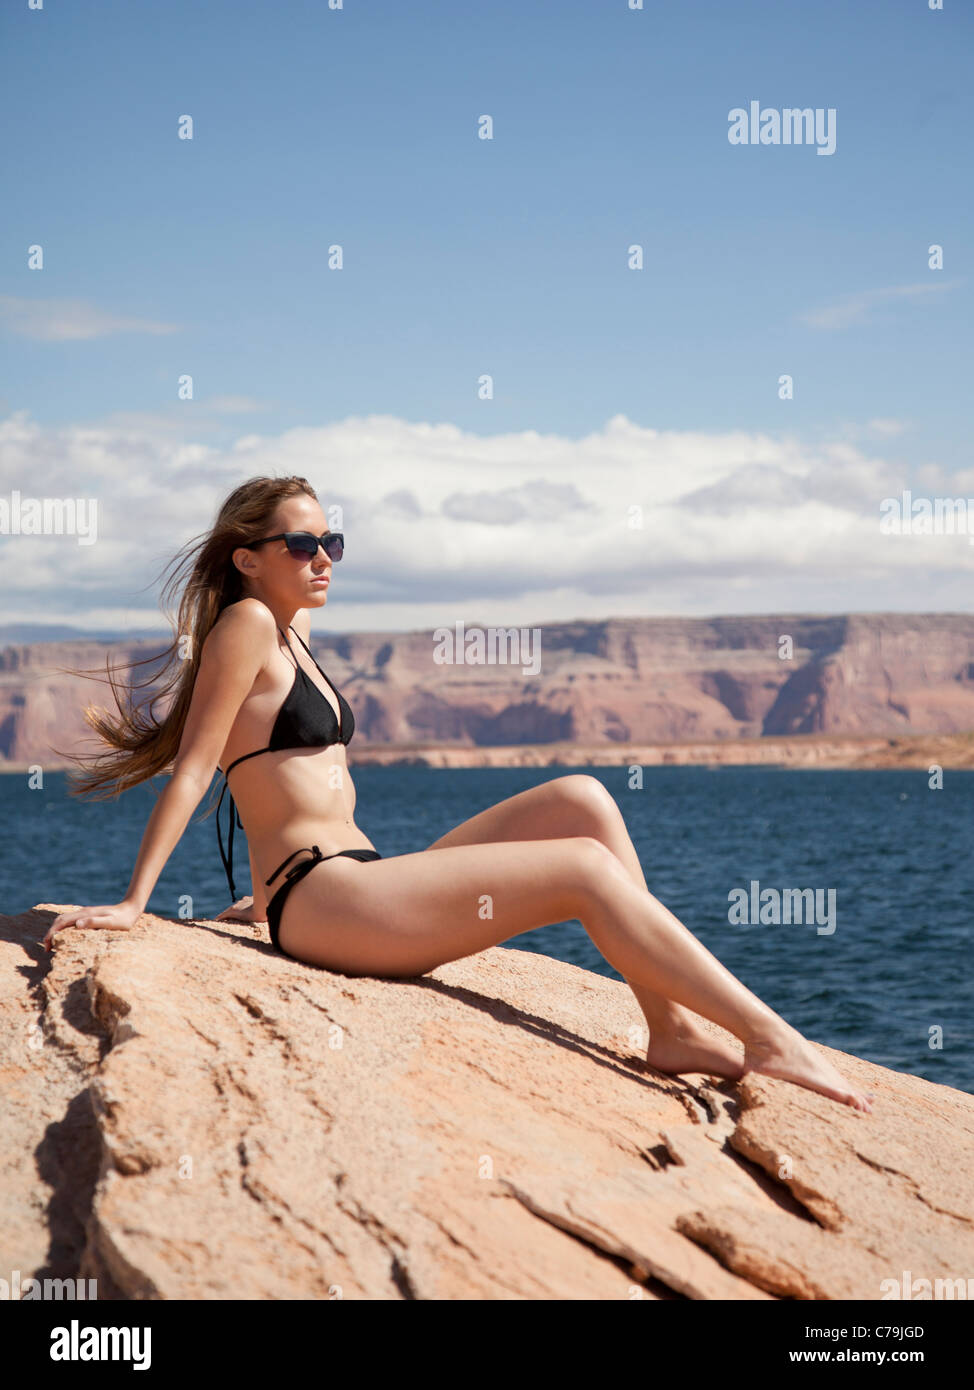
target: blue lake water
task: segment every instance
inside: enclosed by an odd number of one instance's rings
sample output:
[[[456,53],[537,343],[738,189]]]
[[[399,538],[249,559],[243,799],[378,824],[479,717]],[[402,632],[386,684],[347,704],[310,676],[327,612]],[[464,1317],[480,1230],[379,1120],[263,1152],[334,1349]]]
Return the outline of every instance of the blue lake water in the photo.
[[[352,769],[357,791],[356,821],[384,857],[416,852],[459,822],[506,797],[570,771],[587,772],[605,785],[620,805],[651,890],[737,977],[798,1029],[818,1042],[969,1092],[974,1091],[974,988],[972,984],[974,772],[945,772],[943,789],[931,790],[925,771],[800,771],[759,768],[645,767],[641,790],[629,789],[626,768],[436,770],[414,767]],[[151,785],[136,788],[111,802],[83,802],[67,794],[65,774],[46,774],[44,790],[29,790],[25,775],[0,776],[0,910],[14,914],[41,902],[92,904],[117,901],[125,892],[154,795]],[[199,811],[160,877],[148,908],[163,916],[178,917],[180,895],[192,894],[194,915],[211,917],[229,902],[212,819]],[[754,880],[763,888],[810,888],[835,892],[835,932],[817,931],[824,922],[745,924],[728,921],[729,894]],[[511,938],[506,946],[543,953],[619,980],[578,922],[567,922]],[[236,853],[238,891],[248,891],[246,843]]]

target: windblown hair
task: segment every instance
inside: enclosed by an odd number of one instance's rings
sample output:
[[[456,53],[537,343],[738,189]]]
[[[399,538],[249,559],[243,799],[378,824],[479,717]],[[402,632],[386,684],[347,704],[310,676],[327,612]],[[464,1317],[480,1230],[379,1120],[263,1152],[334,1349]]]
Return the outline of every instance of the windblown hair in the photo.
[[[192,539],[173,557],[159,578],[167,575],[160,600],[175,637],[167,649],[141,660],[112,666],[106,655],[106,676],[92,670],[68,670],[68,674],[93,676],[110,684],[118,714],[89,705],[84,712],[85,721],[107,746],[107,751],[87,755],[63,754],[84,770],[69,772],[68,783],[71,794],[97,800],[111,798],[169,768],[177,755],[198,671],[203,644],[223,609],[243,596],[243,577],[232,561],[232,551],[264,535],[278,505],[301,493],[318,500],[308,480],[298,476],[282,478],[255,477],[240,485],[226,498],[210,531]],[[162,661],[164,666],[141,681],[121,682],[117,671]],[[156,687],[148,702],[136,702],[134,692],[152,686]],[[156,706],[169,701],[163,717],[156,718]],[[178,595],[178,613],[174,623],[171,613]]]

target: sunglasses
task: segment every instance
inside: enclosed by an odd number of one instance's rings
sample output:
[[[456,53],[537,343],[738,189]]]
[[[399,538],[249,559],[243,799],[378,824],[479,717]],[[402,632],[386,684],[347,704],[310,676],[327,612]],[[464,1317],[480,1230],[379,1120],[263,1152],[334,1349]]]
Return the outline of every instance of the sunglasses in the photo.
[[[281,533],[249,543],[245,548],[255,548],[266,543],[277,540],[285,540],[290,555],[304,559],[316,557],[319,546],[324,549],[326,556],[334,562],[342,559],[344,546],[344,533],[329,532],[316,537],[309,532],[298,531]]]

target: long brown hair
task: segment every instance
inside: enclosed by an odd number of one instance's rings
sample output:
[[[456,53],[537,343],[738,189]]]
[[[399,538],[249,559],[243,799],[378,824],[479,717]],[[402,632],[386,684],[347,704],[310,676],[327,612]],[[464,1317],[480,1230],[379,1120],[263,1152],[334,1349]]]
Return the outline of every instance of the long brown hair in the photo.
[[[94,671],[70,670],[68,674],[93,676],[110,684],[118,714],[89,705],[84,710],[84,720],[108,747],[106,751],[89,755],[62,754],[84,770],[67,774],[71,794],[97,800],[111,798],[167,769],[176,758],[196,679],[203,645],[222,610],[243,596],[243,577],[231,560],[233,550],[263,535],[278,505],[301,493],[317,500],[315,491],[304,477],[291,476],[282,478],[254,477],[236,488],[221,505],[214,526],[182,547],[161,573],[166,578],[160,600],[175,637],[162,653],[112,667],[106,655],[106,677]],[[121,682],[117,671],[162,661],[164,665],[141,682]],[[149,701],[137,704],[133,693],[148,686],[156,687]],[[168,709],[161,719],[156,717],[155,705],[169,699]],[[170,609],[179,595],[178,615],[174,621]]]

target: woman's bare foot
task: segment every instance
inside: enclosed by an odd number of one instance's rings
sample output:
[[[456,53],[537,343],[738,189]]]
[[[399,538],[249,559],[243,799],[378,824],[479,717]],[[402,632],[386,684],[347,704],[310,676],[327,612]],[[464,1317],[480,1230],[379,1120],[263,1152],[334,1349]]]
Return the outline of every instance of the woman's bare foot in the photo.
[[[835,1100],[852,1106],[860,1111],[871,1112],[874,1094],[857,1091],[832,1064],[815,1051],[807,1040],[793,1028],[782,1022],[773,1029],[769,1028],[763,1035],[746,1041],[743,1074],[752,1071],[772,1077],[785,1080],[823,1094]]]
[[[246,897],[239,900],[230,907],[224,910],[213,919],[217,921],[229,921],[246,923],[250,924],[263,923],[267,921],[266,910],[263,916],[255,915],[252,897]]]
[[[711,1074],[738,1080],[743,1074],[743,1057],[732,1044],[711,1035],[701,1028],[685,1027],[678,1032],[652,1032],[646,1056],[647,1065],[661,1072],[672,1075],[695,1073]]]

